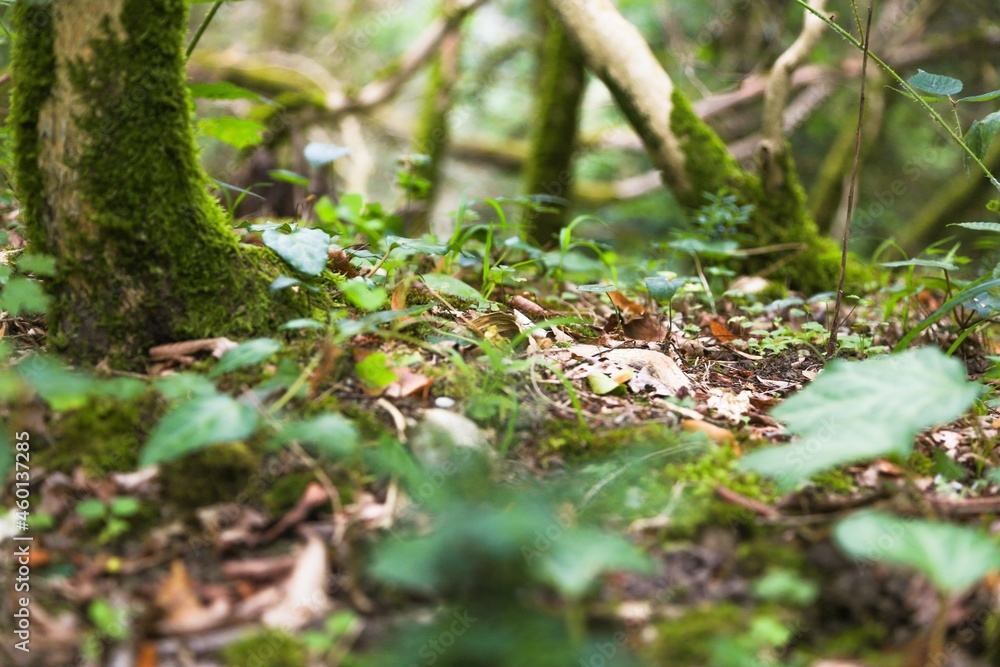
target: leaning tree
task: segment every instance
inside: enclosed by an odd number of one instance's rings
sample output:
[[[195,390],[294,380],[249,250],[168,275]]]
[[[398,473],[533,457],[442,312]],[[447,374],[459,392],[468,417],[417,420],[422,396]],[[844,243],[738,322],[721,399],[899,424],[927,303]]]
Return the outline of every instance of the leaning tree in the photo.
[[[737,195],[742,203],[755,206],[748,231],[757,246],[773,249],[776,253],[751,256],[742,267],[749,270],[770,269],[775,277],[784,278],[806,292],[831,289],[836,285],[840,264],[840,249],[835,242],[820,235],[810,214],[783,132],[782,116],[787,100],[791,73],[807,56],[822,32],[822,22],[809,15],[798,39],[773,65],[765,100],[762,140],[757,148],[755,172],[742,168],[716,133],[697,116],[689,102],[657,60],[637,29],[620,14],[611,0],[548,0],[550,7],[581,50],[588,68],[605,83],[640,139],[666,185],[682,205],[694,207],[704,203],[704,195],[725,189]],[[822,8],[823,0],[812,0],[813,6]]]
[[[47,253],[56,259],[56,275],[45,285],[52,299],[49,315],[50,341],[75,361],[107,361],[114,367],[135,366],[151,345],[193,337],[250,335],[271,328],[279,319],[309,313],[322,303],[323,296],[288,291],[272,295],[267,286],[283,269],[268,249],[241,245],[227,224],[225,215],[207,189],[208,179],[200,166],[191,124],[191,107],[185,83],[184,40],[187,28],[188,0],[65,0],[45,2],[17,1],[12,18],[15,37],[12,59],[13,86],[9,124],[15,156],[14,175],[33,252]]]

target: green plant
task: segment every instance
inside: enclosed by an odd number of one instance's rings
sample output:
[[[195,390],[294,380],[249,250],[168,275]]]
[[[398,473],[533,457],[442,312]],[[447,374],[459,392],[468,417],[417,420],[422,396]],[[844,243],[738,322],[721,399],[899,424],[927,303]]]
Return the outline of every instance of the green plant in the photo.
[[[130,530],[130,518],[134,517],[141,509],[141,504],[135,498],[118,496],[111,499],[107,502],[96,498],[87,499],[78,503],[75,509],[76,513],[90,525],[101,527],[97,539],[99,544],[106,544]]]

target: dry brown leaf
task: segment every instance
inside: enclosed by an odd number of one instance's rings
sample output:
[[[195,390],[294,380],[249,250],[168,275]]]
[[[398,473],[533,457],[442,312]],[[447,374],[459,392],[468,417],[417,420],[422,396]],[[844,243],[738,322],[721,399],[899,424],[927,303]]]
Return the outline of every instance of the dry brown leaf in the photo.
[[[735,439],[732,433],[728,430],[705,421],[701,421],[689,419],[684,419],[681,423],[684,430],[688,432],[699,432],[703,433],[712,441],[719,444],[735,444]]]
[[[645,307],[638,303],[633,301],[620,291],[614,291],[608,292],[608,296],[621,313],[625,324],[633,320],[646,314]]]
[[[329,496],[322,486],[316,482],[311,482],[306,489],[294,507],[288,512],[273,526],[266,532],[263,538],[266,541],[272,541],[290,528],[303,522],[313,510],[322,505],[329,502]]]
[[[388,385],[385,389],[384,396],[391,398],[402,398],[410,396],[419,392],[425,392],[433,383],[433,379],[422,374],[416,373],[404,367],[395,369],[398,380]]]
[[[666,328],[662,326],[659,318],[651,315],[643,315],[625,323],[623,327],[624,334],[629,338],[636,340],[641,340],[655,342],[659,342],[664,340],[666,336]]]
[[[231,610],[231,605],[225,597],[219,596],[215,597],[210,605],[204,605],[193,587],[193,583],[182,560],[178,559],[172,562],[170,573],[165,581],[161,585],[155,597],[155,605],[163,613],[163,617],[157,622],[157,630],[164,634],[183,634],[203,631],[218,626],[227,619]]]
[[[728,343],[741,338],[735,334],[723,323],[713,319],[708,322],[709,328],[713,337],[721,343]]]
[[[316,534],[309,532],[306,536],[306,544],[298,554],[295,566],[291,574],[281,587],[281,597],[275,605],[263,612],[262,619],[266,625],[292,631],[302,628],[315,618],[325,613],[331,606],[326,592],[329,568],[326,548],[322,540]]]

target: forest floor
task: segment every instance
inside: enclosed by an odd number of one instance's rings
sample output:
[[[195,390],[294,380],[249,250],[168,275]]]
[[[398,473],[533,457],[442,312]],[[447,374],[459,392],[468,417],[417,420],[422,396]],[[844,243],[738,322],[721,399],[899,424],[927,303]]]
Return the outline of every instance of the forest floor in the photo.
[[[30,534],[30,654],[12,648],[15,627],[4,629],[3,664],[214,665],[740,665],[915,665],[932,664],[991,665],[1000,660],[1000,631],[991,613],[1000,581],[992,575],[955,595],[941,596],[926,576],[883,563],[852,560],[832,537],[834,523],[866,507],[994,529],[1000,496],[994,471],[1000,414],[985,398],[971,415],[920,432],[905,455],[876,456],[819,472],[788,488],[741,466],[746,453],[791,441],[791,433],[771,412],[823,373],[829,299],[755,297],[760,281],[741,279],[722,295],[678,283],[660,305],[648,292],[536,276],[512,290],[483,290],[481,273],[426,257],[417,250],[402,260],[431,270],[378,286],[356,277],[378,261],[339,262],[346,301],[331,325],[301,321],[256,341],[200,340],[154,349],[145,373],[84,372],[40,361],[45,319],[5,317],[2,328],[11,353],[0,380],[12,432],[30,434],[30,517],[26,532],[8,514],[0,538]],[[892,308],[884,294],[855,305],[842,329],[839,356],[862,361],[892,347],[912,323],[941,304],[941,294],[910,283],[911,319],[885,317]],[[988,340],[975,333],[958,350],[969,376],[980,379],[989,367]],[[874,385],[860,400],[876,421],[903,419]],[[949,319],[927,328],[922,342],[947,348],[958,334]],[[10,625],[18,604],[5,593],[1,626]]]

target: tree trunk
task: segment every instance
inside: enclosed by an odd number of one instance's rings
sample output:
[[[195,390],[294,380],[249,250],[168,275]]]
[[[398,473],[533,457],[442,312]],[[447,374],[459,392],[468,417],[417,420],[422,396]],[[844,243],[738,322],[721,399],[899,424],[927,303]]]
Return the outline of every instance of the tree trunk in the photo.
[[[558,21],[548,12],[546,0],[535,0],[541,9],[541,22],[545,34],[540,54],[537,99],[532,132],[530,153],[525,167],[524,190],[529,195],[545,195],[566,200],[566,205],[554,205],[555,211],[550,213],[526,212],[524,219],[530,233],[542,244],[549,243],[565,224],[573,187],[572,160],[577,141],[579,113],[586,82],[583,58]]]
[[[742,169],[717,135],[697,116],[688,100],[675,86],[635,27],[621,16],[610,0],[550,0],[551,6],[584,55],[588,68],[608,86],[625,116],[637,132],[655,166],[659,169],[664,183],[684,206],[696,207],[704,203],[704,195],[725,189],[737,195],[742,203],[755,206],[747,231],[758,247],[786,248],[778,252],[751,255],[740,268],[746,271],[764,271],[807,292],[835,289],[840,265],[838,244],[821,236],[809,214],[806,199],[787,149],[765,140],[758,155],[759,174]]]
[[[285,291],[272,298],[267,285],[284,270],[269,250],[239,245],[223,213],[206,189],[207,179],[198,162],[192,129],[183,53],[187,14],[187,0],[63,0],[49,3],[17,2],[13,16],[16,38],[12,60],[14,82],[11,116],[17,186],[33,251],[55,256],[58,273],[45,285],[52,298],[49,320],[50,342],[76,361],[106,361],[115,367],[136,367],[149,346],[186,338],[253,335],[284,319],[311,312],[310,297]]]

